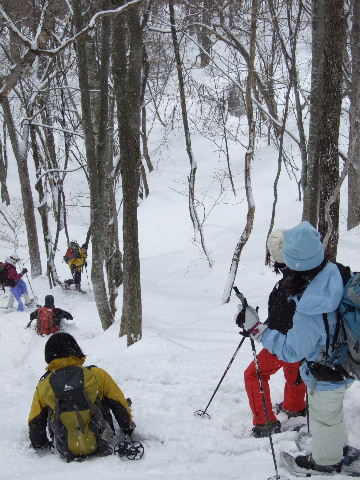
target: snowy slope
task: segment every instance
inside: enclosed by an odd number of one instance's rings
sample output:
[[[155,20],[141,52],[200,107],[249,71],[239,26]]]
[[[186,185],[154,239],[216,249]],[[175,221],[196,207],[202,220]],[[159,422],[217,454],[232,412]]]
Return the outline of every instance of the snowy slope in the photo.
[[[125,478],[129,480],[243,479],[260,480],[274,475],[274,468],[268,439],[255,439],[250,436],[252,423],[243,381],[243,372],[252,358],[249,343],[245,342],[209,409],[211,420],[194,417],[193,412],[206,406],[224,370],[241,339],[233,319],[237,302],[233,297],[228,305],[220,304],[233,250],[244,226],[246,210],[242,186],[243,151],[235,144],[231,153],[238,195],[235,199],[229,191],[220,203],[214,208],[206,222],[205,238],[215,264],[211,270],[192,239],[192,229],[184,196],[188,162],[182,141],[176,136],[170,138],[168,151],[149,178],[151,195],[139,208],[139,217],[143,307],[143,340],[127,349],[125,339],[118,337],[121,300],[120,293],[116,323],[104,333],[101,328],[91,289],[84,274],[83,286],[89,293],[80,296],[57,287],[53,290],[56,305],[73,313],[74,322],[64,321],[62,329],[74,335],[87,355],[87,364],[96,364],[108,370],[133,402],[134,419],[137,425],[136,434],[145,446],[146,454],[139,462],[122,461],[118,457],[92,458],[83,463],[65,463],[56,455],[49,454],[41,458],[28,446],[27,419],[35,386],[45,367],[43,352],[46,339],[36,335],[33,330],[24,328],[28,321],[28,314],[0,312],[0,373],[2,384],[0,400],[1,422],[0,437],[1,479],[50,479],[86,480],[98,478],[102,480]],[[269,147],[258,148],[253,170],[253,184],[256,209],[254,230],[242,256],[237,276],[237,284],[252,304],[259,305],[262,318],[266,315],[267,297],[277,277],[264,264],[265,240],[270,218],[273,182],[277,159],[276,151]],[[301,220],[301,206],[297,200],[297,185],[282,172],[276,228],[293,226]],[[199,164],[198,175],[199,192],[216,197],[219,185],[209,182],[209,170],[214,171],[219,167],[218,156],[206,141],[193,137],[194,153]],[[343,217],[338,260],[358,270],[360,264],[359,231],[346,232]],[[345,407],[350,443],[359,447],[359,383],[348,391]],[[287,475],[277,456],[282,449],[295,454],[294,431],[273,436],[280,474]],[[32,289],[42,302],[45,295],[50,293],[46,276],[31,280]],[[273,403],[282,401],[283,375],[279,373],[271,381]],[[69,227],[72,238],[85,238],[86,220],[79,225],[74,214]],[[57,264],[61,278],[68,275],[67,268],[61,261],[61,252]],[[3,243],[0,250],[3,257],[9,253],[8,246]],[[16,171],[12,170],[11,182],[15,185]],[[28,252],[23,248],[18,251],[26,259]],[[6,305],[6,297],[2,294],[1,305]],[[66,244],[62,237],[60,249]]]

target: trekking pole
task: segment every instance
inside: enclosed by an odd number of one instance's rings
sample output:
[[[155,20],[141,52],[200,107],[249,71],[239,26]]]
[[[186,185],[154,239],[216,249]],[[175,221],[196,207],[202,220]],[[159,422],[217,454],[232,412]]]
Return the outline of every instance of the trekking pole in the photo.
[[[88,273],[87,269],[87,265],[85,265],[85,269],[88,283],[89,292],[90,292],[92,291],[90,285]]]
[[[25,274],[29,285],[32,292],[33,297],[36,298],[37,298],[34,293],[33,288],[32,290],[32,286],[31,284],[27,273]]]
[[[260,392],[262,400],[263,409],[265,414],[266,423],[268,431],[269,439],[272,455],[275,471],[275,476],[269,477],[268,480],[290,480],[289,477],[279,475],[278,470],[275,454],[271,431],[270,426],[269,417],[263,385],[260,368],[259,366],[254,339],[250,335],[250,339],[253,356],[259,387]],[[239,298],[245,311],[248,305],[246,298],[243,295],[237,288],[238,287],[233,287],[237,297]],[[258,309],[256,307],[256,312]]]
[[[207,405],[205,409],[203,410],[196,410],[193,415],[203,417],[205,416],[210,419],[210,414],[206,413],[208,408],[217,392],[222,382],[229,370],[234,360],[244,341],[246,337],[243,337],[241,341],[235,351],[221,378]]]
[[[307,433],[311,434],[310,433],[310,425],[309,408],[309,402],[308,393],[308,389],[306,387],[306,404],[307,422]]]

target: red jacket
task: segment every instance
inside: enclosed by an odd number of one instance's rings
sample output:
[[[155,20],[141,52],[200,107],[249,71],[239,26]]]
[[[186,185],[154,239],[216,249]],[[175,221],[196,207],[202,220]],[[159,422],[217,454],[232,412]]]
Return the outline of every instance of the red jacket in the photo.
[[[22,274],[18,273],[15,266],[9,263],[6,263],[7,273],[7,277],[9,281],[9,284],[11,281],[11,287],[14,287],[22,276]]]

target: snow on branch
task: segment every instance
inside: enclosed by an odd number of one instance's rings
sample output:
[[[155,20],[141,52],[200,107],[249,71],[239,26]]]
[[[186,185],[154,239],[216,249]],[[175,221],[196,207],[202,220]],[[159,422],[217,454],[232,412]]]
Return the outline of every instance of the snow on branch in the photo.
[[[63,128],[50,125],[43,124],[41,123],[29,122],[32,126],[36,126],[44,128],[46,128],[58,131],[69,134],[78,136],[82,138],[83,138],[83,134],[72,130],[65,129]],[[22,122],[28,121],[32,119],[23,119]]]
[[[106,16],[117,15],[142,2],[142,0],[132,0],[124,5],[112,10],[102,10],[93,15],[87,26],[80,31],[75,35],[57,47],[52,49],[45,49],[39,48],[37,40],[39,37],[39,33],[37,32],[35,40],[31,40],[20,32],[14,23],[2,8],[0,6],[0,16],[6,21],[8,26],[28,48],[34,55],[40,55],[55,56],[66,48],[91,32],[95,28],[97,20]]]
[[[187,34],[185,30],[181,29],[183,35],[187,37],[191,41],[206,55],[211,59],[213,65],[230,80],[233,84],[237,86],[242,93],[246,92],[245,91],[241,84],[236,80],[229,74],[219,65],[215,61],[213,57],[200,45],[191,35]],[[276,118],[252,95],[252,100],[259,110],[270,119],[272,123],[282,128],[282,123]],[[301,144],[299,138],[285,127],[284,131],[291,137],[297,145]],[[191,25],[200,25],[206,27],[209,31],[212,28],[208,25],[197,22],[195,22]],[[219,33],[212,30],[219,38],[223,39],[224,37],[219,34]]]
[[[83,164],[80,165],[80,166],[74,169],[68,170],[70,169],[58,169],[60,168],[49,169],[42,173],[37,179],[36,185],[44,176],[45,176],[53,172],[57,172],[69,173],[75,172],[81,169],[83,169],[87,167],[87,165]]]

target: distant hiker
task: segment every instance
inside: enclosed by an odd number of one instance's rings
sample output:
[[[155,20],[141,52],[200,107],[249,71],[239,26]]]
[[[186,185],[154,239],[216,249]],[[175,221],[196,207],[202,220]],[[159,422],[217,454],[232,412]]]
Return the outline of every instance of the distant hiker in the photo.
[[[46,295],[45,298],[45,302],[44,306],[39,308],[30,314],[30,321],[26,327],[30,327],[31,323],[36,319],[37,321],[36,328],[36,332],[40,335],[47,335],[58,332],[60,329],[61,319],[73,320],[73,316],[68,312],[54,306],[54,297],[51,295]]]
[[[49,448],[52,442],[61,455],[69,461],[79,459],[94,454],[104,456],[114,453],[109,441],[114,433],[114,428],[111,411],[124,434],[129,434],[135,429],[129,404],[120,388],[106,371],[96,366],[83,367],[85,356],[75,339],[69,333],[56,333],[50,337],[45,346],[46,372],[40,380],[35,392],[28,421],[29,425],[29,435],[32,447],[36,449]],[[47,427],[52,441],[47,436]]]
[[[31,298],[29,297],[26,284],[22,277],[28,270],[24,267],[19,274],[16,269],[16,264],[20,259],[17,253],[13,253],[5,259],[3,266],[2,273],[6,272],[6,273],[2,280],[2,285],[10,287],[10,294],[8,299],[7,308],[14,308],[14,298],[18,302],[18,306],[17,311],[25,311],[25,307],[21,297],[23,297],[26,306],[30,306],[32,302]]]
[[[87,257],[87,246],[88,245],[84,244],[80,247],[76,241],[71,241],[69,245],[65,255],[63,258],[64,260],[70,268],[72,276],[72,279],[66,280],[64,281],[65,287],[69,289],[71,284],[75,284],[75,289],[79,291],[81,290],[81,275],[83,268],[87,265],[86,261]]]
[[[279,433],[281,429],[281,422],[276,418],[271,401],[269,383],[270,377],[282,368],[285,379],[285,383],[283,401],[276,407],[276,413],[284,413],[287,418],[302,416],[306,416],[305,400],[306,387],[300,376],[299,371],[300,362],[290,363],[284,361],[264,348],[257,356],[265,395],[268,414],[269,426],[271,433]],[[267,246],[274,265],[274,271],[283,276],[274,287],[268,299],[268,317],[266,323],[270,329],[278,330],[285,335],[292,327],[296,304],[293,300],[288,301],[284,286],[284,282],[290,273],[284,262],[282,253],[283,241],[283,230],[275,230],[269,237]],[[254,362],[251,363],[244,372],[244,379],[250,407],[253,414],[253,423],[252,436],[257,437],[265,437],[269,434],[257,374]]]
[[[347,437],[343,411],[344,393],[354,380],[352,378],[335,380],[323,372],[312,368],[312,362],[318,362],[326,350],[327,338],[333,338],[337,321],[337,308],[344,292],[344,284],[338,266],[324,258],[324,249],[320,239],[320,234],[308,222],[304,221],[295,227],[284,231],[283,257],[286,265],[291,271],[284,283],[288,297],[296,302],[296,310],[293,319],[293,328],[285,334],[260,322],[257,312],[251,307],[247,307],[244,314],[243,328],[248,335],[262,343],[263,347],[287,362],[296,362],[304,359],[300,368],[301,375],[309,391],[309,412],[312,429],[312,453],[294,458],[293,471],[295,475],[309,476],[313,474],[329,474],[340,472],[344,461],[344,467],[350,465],[345,458],[350,448],[347,444]],[[324,318],[326,316],[329,329],[329,336],[326,332]]]

